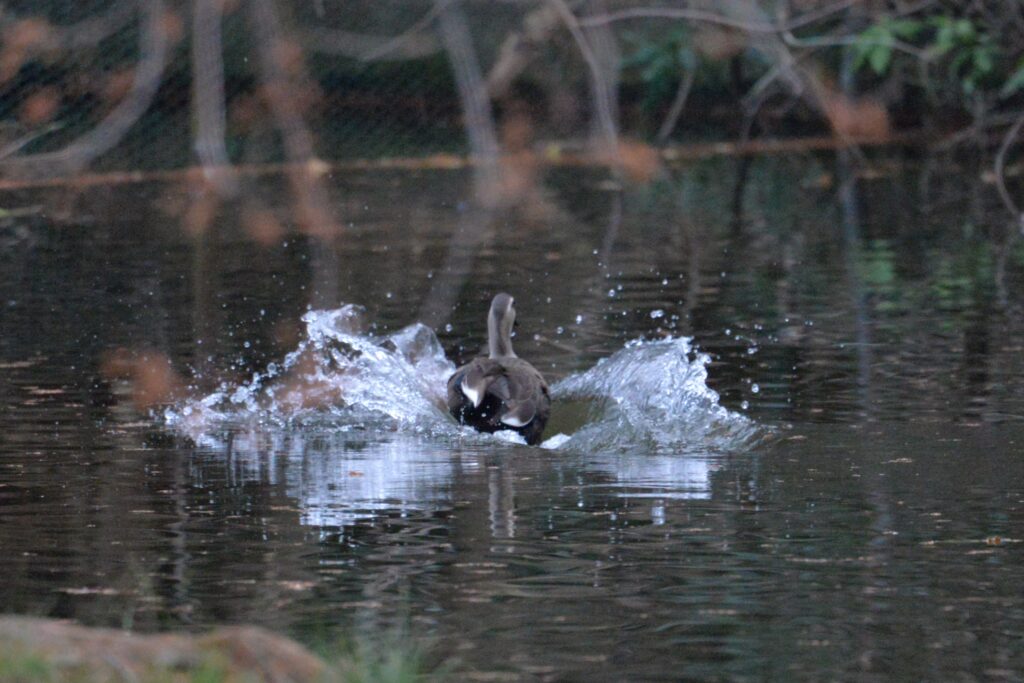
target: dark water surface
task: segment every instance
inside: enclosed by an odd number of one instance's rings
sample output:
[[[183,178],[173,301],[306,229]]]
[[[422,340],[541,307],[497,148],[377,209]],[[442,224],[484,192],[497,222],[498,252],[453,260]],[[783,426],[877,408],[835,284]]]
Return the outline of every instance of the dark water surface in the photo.
[[[254,622],[314,644],[354,632],[376,637],[400,627],[457,661],[461,678],[483,680],[714,680],[811,679],[1022,680],[1024,667],[1024,249],[1003,246],[1005,219],[985,185],[955,177],[926,184],[914,166],[874,174],[844,194],[831,185],[832,158],[757,160],[736,216],[733,164],[710,161],[620,196],[597,176],[557,171],[531,200],[487,216],[465,206],[469,179],[460,172],[381,172],[336,177],[332,186],[346,232],[332,245],[293,233],[250,235],[245,213],[228,208],[203,237],[188,236],[180,223],[193,199],[183,188],[153,185],[6,196],[7,207],[44,207],[0,222],[0,603],[3,612],[75,618],[85,624],[165,630]],[[102,360],[118,348],[166,353],[196,399],[222,381],[239,383],[295,349],[306,309],[361,303],[373,331],[395,331],[450,297],[453,314],[431,320],[450,358],[464,360],[483,342],[486,301],[501,288],[515,294],[520,317],[517,351],[555,380],[581,372],[638,338],[684,335],[711,357],[707,380],[724,407],[763,426],[759,439],[692,439],[676,446],[549,450],[328,419],[292,424],[220,424],[198,439],[130,406],[122,384],[102,377]],[[493,229],[475,251],[450,247],[460,225]],[[262,198],[287,228],[285,190],[268,179]],[[584,417],[564,417],[550,432],[577,430]],[[444,266],[464,262],[472,267],[463,280]]]

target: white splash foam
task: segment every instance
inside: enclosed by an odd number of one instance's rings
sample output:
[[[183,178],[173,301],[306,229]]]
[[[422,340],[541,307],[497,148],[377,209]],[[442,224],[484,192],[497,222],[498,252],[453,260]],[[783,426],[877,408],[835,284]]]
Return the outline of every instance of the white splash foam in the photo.
[[[690,338],[671,338],[662,340],[629,342],[624,348],[585,372],[567,377],[552,388],[553,399],[594,399],[595,410],[589,422],[557,446],[563,448],[584,448],[590,450],[688,450],[725,449],[741,445],[759,435],[761,431],[751,420],[720,406],[718,394],[707,386],[708,355],[693,352]]]
[[[308,312],[304,317],[306,338],[282,361],[242,385],[224,385],[207,396],[186,401],[166,412],[167,423],[203,445],[216,447],[225,426],[270,429],[309,423],[339,431],[382,429],[481,443],[522,443],[520,435],[506,431],[487,436],[458,427],[446,413],[446,381],[454,370],[434,332],[419,322],[382,338],[364,333],[363,309],[349,304],[335,310]],[[590,419],[573,434],[552,436],[542,444],[545,449],[578,449],[593,452],[680,452],[722,450],[741,446],[762,432],[754,422],[721,406],[718,395],[706,385],[708,356],[693,352],[689,338],[633,342],[587,371],[570,376],[552,386],[553,399],[588,399],[595,407]]]
[[[256,373],[249,382],[238,386],[224,386],[204,397],[188,401],[166,412],[167,423],[201,440],[225,422],[258,421],[280,426],[308,419],[327,418],[338,426],[362,426],[389,420],[400,428],[415,431],[433,428],[452,430],[454,426],[445,414],[445,385],[455,367],[446,357],[436,335],[424,325],[416,323],[386,337],[376,337],[360,333],[363,310],[350,304],[335,310],[307,312],[302,319],[306,326],[306,338],[280,364],[263,373]]]

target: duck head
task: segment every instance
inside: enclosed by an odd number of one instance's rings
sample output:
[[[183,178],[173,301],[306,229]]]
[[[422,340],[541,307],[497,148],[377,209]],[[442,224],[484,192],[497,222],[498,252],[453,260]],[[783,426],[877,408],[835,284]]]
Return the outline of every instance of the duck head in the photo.
[[[514,305],[514,299],[506,293],[500,293],[493,298],[488,317],[488,342],[490,358],[516,357],[512,348],[511,337],[516,315]]]

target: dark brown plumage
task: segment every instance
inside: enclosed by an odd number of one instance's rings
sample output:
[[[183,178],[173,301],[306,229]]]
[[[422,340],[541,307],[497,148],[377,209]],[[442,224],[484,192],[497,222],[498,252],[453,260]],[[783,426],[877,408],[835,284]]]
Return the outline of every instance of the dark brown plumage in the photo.
[[[488,337],[489,355],[476,358],[456,370],[448,381],[447,394],[449,410],[455,419],[480,431],[490,433],[502,430],[510,430],[521,434],[530,445],[539,444],[549,415],[551,402],[548,387],[543,377],[534,367],[514,354],[511,343],[511,333],[515,320],[514,300],[507,294],[499,294],[493,299],[488,317]]]

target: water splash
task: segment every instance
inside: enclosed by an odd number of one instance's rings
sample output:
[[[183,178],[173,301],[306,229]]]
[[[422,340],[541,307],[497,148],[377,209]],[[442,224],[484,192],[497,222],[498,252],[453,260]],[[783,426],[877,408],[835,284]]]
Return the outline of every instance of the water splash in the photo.
[[[241,386],[223,385],[208,396],[184,402],[166,412],[167,423],[205,445],[216,445],[218,432],[228,427],[315,425],[338,431],[383,429],[447,439],[521,443],[521,437],[508,431],[486,436],[457,426],[446,413],[445,384],[455,367],[446,357],[434,332],[418,322],[387,336],[367,335],[363,309],[349,304],[334,310],[308,312],[302,319],[306,326],[305,339],[279,364],[273,364]],[[633,342],[587,371],[567,377],[551,387],[556,401],[587,400],[592,408],[585,423],[548,439],[543,445],[549,449],[570,449],[594,452],[703,452],[743,447],[762,432],[754,422],[721,406],[718,395],[706,386],[708,356],[694,352],[688,338]]]
[[[250,381],[239,386],[223,385],[207,396],[188,401],[167,411],[166,422],[204,444],[223,425],[256,422],[278,427],[310,422],[335,427],[341,430],[380,427],[410,431],[454,430],[445,410],[445,382],[454,369],[433,331],[418,322],[386,337],[366,335],[363,308],[347,304],[336,310],[306,312],[302,319],[306,326],[305,339],[279,364],[271,364],[264,373],[256,373]]]
[[[567,377],[552,387],[553,399],[582,399],[592,401],[591,419],[578,431],[569,436],[557,435],[556,447],[595,450],[647,450],[662,452],[667,450],[690,451],[727,450],[748,444],[762,434],[762,430],[752,421],[721,406],[718,394],[707,386],[708,355],[694,352],[688,338],[670,338],[653,341],[633,341],[586,372]]]

